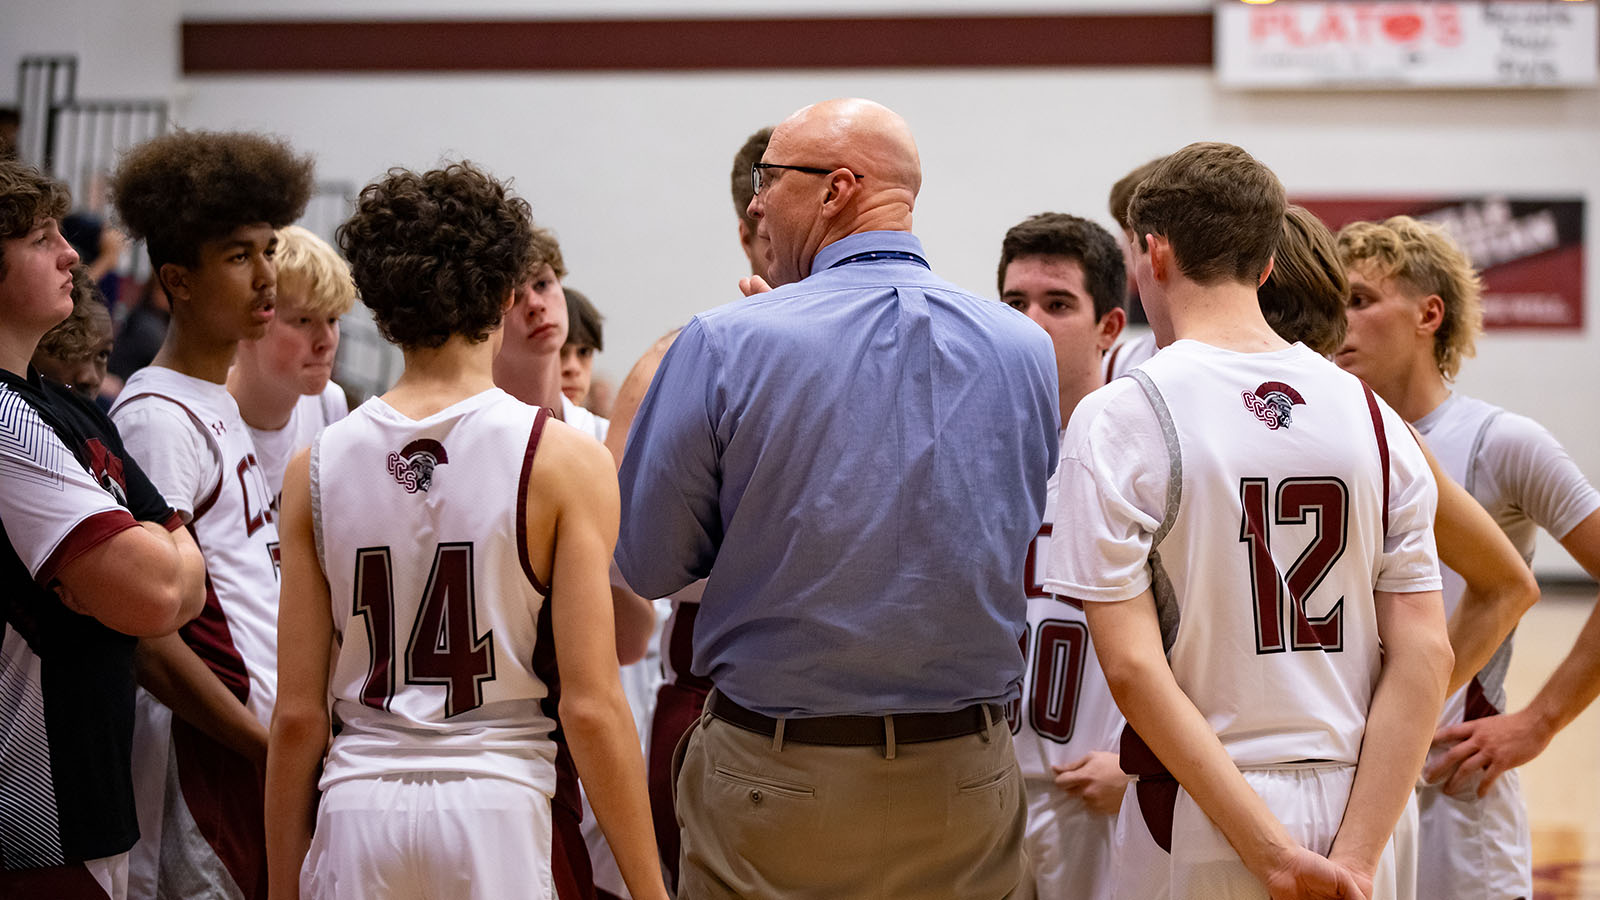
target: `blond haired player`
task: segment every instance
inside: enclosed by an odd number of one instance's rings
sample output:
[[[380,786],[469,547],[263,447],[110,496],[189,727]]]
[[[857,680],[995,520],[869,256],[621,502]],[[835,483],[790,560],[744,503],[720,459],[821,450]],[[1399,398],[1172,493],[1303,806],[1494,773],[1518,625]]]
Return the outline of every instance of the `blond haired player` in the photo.
[[[619,504],[610,458],[598,443],[493,386],[492,364],[513,290],[529,269],[531,224],[526,203],[468,163],[419,174],[397,168],[364,190],[339,238],[381,331],[404,350],[406,368],[394,388],[323,431],[285,474],[279,706],[274,716],[268,766],[271,882],[274,898],[552,897],[551,796],[556,787],[554,723],[542,706],[555,672],[561,673],[561,716],[571,752],[634,898],[663,898],[637,740],[618,676],[607,575]],[[338,734],[329,742],[329,694]]]
[[[1137,775],[1119,821],[1117,898],[1395,896],[1399,888],[1390,840],[1426,751],[1429,715],[1441,706],[1450,662],[1431,527],[1436,493],[1422,453],[1399,419],[1358,382],[1303,345],[1289,345],[1264,321],[1255,291],[1272,263],[1287,204],[1274,174],[1237,146],[1196,143],[1168,157],[1135,191],[1129,210],[1138,238],[1135,274],[1162,353],[1079,403],[1063,440],[1059,505],[1075,511],[1074,529],[1052,541],[1045,584],[1052,592],[1082,600],[1107,682],[1128,720],[1121,768]]]
[[[284,471],[291,456],[309,445],[317,431],[348,414],[344,392],[331,379],[339,338],[339,319],[352,308],[356,292],[347,264],[328,243],[301,226],[293,225],[277,230],[277,301],[273,319],[264,336],[240,342],[235,364],[229,372],[227,385],[250,432],[277,509]]]
[[[1534,421],[1454,391],[1450,385],[1481,330],[1481,282],[1466,256],[1438,227],[1400,215],[1380,223],[1353,223],[1339,232],[1339,249],[1352,283],[1348,336],[1335,361],[1364,379],[1425,437],[1444,469],[1491,513],[1526,560],[1531,560],[1537,527],[1556,537],[1591,574],[1600,573],[1600,497],[1553,436]],[[1503,683],[1512,645],[1508,637],[1481,671],[1460,673],[1467,682],[1447,702],[1436,739],[1440,753],[1425,773],[1431,782],[1417,789],[1421,814],[1419,897],[1456,899],[1528,897],[1532,892],[1531,841],[1517,773],[1511,769],[1536,755],[1558,729],[1584,708],[1600,686],[1593,674],[1600,665],[1600,621],[1591,619],[1569,657],[1528,708],[1508,716]],[[1459,575],[1445,570],[1446,607],[1454,614],[1464,588]]]

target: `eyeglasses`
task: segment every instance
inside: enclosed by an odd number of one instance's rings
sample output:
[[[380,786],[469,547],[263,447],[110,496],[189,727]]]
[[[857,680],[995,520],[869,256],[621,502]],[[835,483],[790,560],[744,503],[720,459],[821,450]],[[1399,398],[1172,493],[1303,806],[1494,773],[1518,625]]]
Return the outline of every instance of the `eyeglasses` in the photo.
[[[811,174],[829,174],[837,169],[808,166],[786,165],[758,162],[752,165],[751,172],[751,179],[754,194],[760,194],[764,185],[763,170],[791,170]],[[864,176],[851,173],[854,178],[861,180]]]

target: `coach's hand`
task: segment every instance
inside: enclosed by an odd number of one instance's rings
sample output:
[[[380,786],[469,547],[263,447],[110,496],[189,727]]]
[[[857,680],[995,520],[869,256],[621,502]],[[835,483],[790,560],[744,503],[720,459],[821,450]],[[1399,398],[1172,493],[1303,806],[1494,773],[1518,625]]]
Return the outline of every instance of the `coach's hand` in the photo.
[[[1130,778],[1120,769],[1118,753],[1092,752],[1065,766],[1051,766],[1056,774],[1054,781],[1057,787],[1066,792],[1080,797],[1087,808],[1094,812],[1109,815],[1117,815]]]
[[[1271,900],[1369,900],[1372,891],[1371,876],[1349,866],[1338,863],[1304,848],[1297,848],[1278,868],[1270,873],[1265,883]]]
[[[1442,728],[1434,736],[1435,745],[1457,742],[1423,773],[1429,783],[1444,781],[1443,791],[1452,795],[1470,788],[1474,778],[1480,778],[1476,792],[1479,797],[1486,795],[1495,780],[1502,774],[1533,759],[1546,748],[1554,734],[1528,709],[1511,714],[1490,716]]]
[[[763,277],[756,275],[742,277],[739,281],[739,287],[744,296],[748,297],[761,293],[769,292],[773,289]]]

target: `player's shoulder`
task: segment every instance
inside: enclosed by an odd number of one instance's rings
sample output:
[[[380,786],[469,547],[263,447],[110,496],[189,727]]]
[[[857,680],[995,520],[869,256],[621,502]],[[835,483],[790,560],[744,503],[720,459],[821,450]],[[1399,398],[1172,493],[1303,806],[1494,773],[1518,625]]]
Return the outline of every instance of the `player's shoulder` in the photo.
[[[1528,416],[1505,409],[1483,401],[1465,397],[1461,400],[1473,403],[1487,421],[1484,427],[1482,451],[1487,452],[1516,452],[1542,448],[1547,449],[1562,450],[1561,444],[1545,426]]]
[[[605,476],[615,483],[616,475],[614,461],[609,451],[590,434],[551,416],[546,419],[539,436],[533,459],[535,473],[542,471],[557,476],[567,472],[576,477]]]

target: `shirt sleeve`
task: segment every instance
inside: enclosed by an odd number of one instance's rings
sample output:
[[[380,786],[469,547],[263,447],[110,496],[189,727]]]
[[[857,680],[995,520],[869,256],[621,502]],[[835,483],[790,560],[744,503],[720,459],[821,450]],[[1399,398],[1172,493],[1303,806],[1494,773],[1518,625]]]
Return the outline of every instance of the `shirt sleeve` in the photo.
[[[615,559],[628,584],[643,597],[663,597],[708,574],[722,539],[720,504],[720,446],[716,425],[720,417],[719,361],[715,346],[699,319],[694,319],[682,330],[664,358],[636,414],[619,474],[622,517]]]
[[[170,505],[186,521],[193,518],[195,511],[220,481],[220,465],[208,442],[185,412],[175,405],[152,397],[115,408],[113,418],[129,455]]]
[[[1416,438],[1397,413],[1380,400],[1386,438],[1389,446],[1390,470],[1388,525],[1374,590],[1404,594],[1439,589],[1442,585],[1433,529],[1438,503],[1437,486]]]
[[[1082,601],[1115,602],[1133,598],[1151,586],[1149,559],[1155,534],[1164,519],[1171,462],[1168,446],[1159,422],[1142,389],[1131,379],[1120,379],[1085,398],[1074,411],[1062,441],[1055,523],[1041,582],[1049,592]]]
[[[1600,494],[1588,481],[1564,448],[1548,430],[1528,417],[1502,412],[1489,427],[1478,459],[1494,467],[1493,476],[1524,515],[1559,540],[1564,538],[1586,518],[1600,508]]]
[[[0,522],[12,547],[35,580],[42,585],[52,582],[61,568],[90,549],[137,523],[127,510],[91,476],[34,409],[18,398],[0,411],[5,421],[0,438]]]

